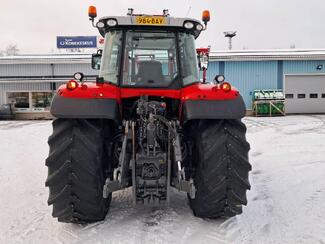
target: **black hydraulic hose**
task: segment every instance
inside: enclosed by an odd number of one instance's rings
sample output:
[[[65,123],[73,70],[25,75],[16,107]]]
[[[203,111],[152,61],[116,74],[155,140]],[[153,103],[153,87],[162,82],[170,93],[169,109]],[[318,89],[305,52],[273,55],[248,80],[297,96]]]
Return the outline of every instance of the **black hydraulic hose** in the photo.
[[[177,135],[176,131],[175,130],[170,124],[168,120],[164,117],[159,115],[154,115],[154,118],[158,119],[160,121],[167,126],[172,135],[172,138],[175,139]]]

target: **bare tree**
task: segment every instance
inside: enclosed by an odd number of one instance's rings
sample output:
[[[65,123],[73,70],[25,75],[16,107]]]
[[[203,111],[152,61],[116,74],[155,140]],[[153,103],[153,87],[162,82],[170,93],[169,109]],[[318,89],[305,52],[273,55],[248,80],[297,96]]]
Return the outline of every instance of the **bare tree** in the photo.
[[[13,56],[18,54],[19,52],[19,50],[16,44],[11,44],[7,46],[4,52],[6,56]]]

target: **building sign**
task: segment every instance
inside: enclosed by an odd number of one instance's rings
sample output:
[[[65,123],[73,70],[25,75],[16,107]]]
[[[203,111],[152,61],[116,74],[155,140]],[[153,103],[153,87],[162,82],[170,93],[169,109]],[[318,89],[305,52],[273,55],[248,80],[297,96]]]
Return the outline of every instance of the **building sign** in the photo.
[[[95,36],[57,36],[57,48],[61,49],[65,49],[84,48],[96,48],[97,46],[97,37]]]

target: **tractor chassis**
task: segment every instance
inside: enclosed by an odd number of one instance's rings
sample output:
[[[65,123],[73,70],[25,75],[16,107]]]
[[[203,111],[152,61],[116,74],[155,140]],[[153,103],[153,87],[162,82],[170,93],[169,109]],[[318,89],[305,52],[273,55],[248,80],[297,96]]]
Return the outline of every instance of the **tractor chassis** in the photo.
[[[111,193],[117,191],[133,186],[132,194],[133,196],[133,204],[136,205],[140,204],[154,206],[169,206],[171,187],[173,187],[180,191],[188,193],[190,198],[194,200],[196,191],[193,179],[186,180],[185,177],[184,167],[182,167],[182,155],[180,137],[179,133],[177,131],[177,123],[174,121],[169,121],[170,127],[168,134],[168,151],[155,157],[144,157],[136,153],[136,121],[126,121],[124,124],[124,132],[122,139],[121,151],[119,157],[119,162],[118,167],[114,170],[113,179],[108,177],[103,188],[103,197],[108,198]],[[145,175],[144,171],[155,177],[142,177],[138,175]],[[165,174],[157,171],[158,168],[166,170]],[[143,172],[138,172],[140,168]],[[144,169],[144,165],[148,166]]]

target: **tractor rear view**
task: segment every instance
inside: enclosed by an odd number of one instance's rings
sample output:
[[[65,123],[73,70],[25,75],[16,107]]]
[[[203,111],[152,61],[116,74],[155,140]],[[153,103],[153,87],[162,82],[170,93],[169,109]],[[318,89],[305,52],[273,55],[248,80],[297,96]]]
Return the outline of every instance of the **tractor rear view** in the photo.
[[[92,67],[100,70],[96,82],[85,82],[82,73],[76,73],[73,79],[60,87],[52,102],[51,112],[56,118],[53,122],[53,133],[49,138],[50,153],[46,161],[48,169],[46,184],[49,188],[48,204],[53,206],[53,217],[57,217],[60,222],[85,223],[103,220],[108,212],[113,192],[132,186],[133,201],[135,205],[160,206],[168,206],[171,196],[171,187],[187,193],[190,206],[196,216],[204,218],[231,217],[242,213],[242,206],[247,204],[246,192],[250,187],[248,176],[251,166],[248,161],[249,143],[245,139],[246,127],[241,121],[246,111],[241,94],[219,75],[213,82],[208,83],[205,78],[200,80],[199,66],[204,72],[207,68],[207,52],[203,52],[197,57],[194,41],[207,26],[210,16],[208,11],[203,12],[203,24],[193,19],[170,17],[166,9],[162,15],[136,15],[131,8],[126,16],[112,16],[100,18],[96,25],[94,20],[97,16],[96,8],[91,6],[89,10],[89,18],[105,39],[104,48],[92,56]]]

